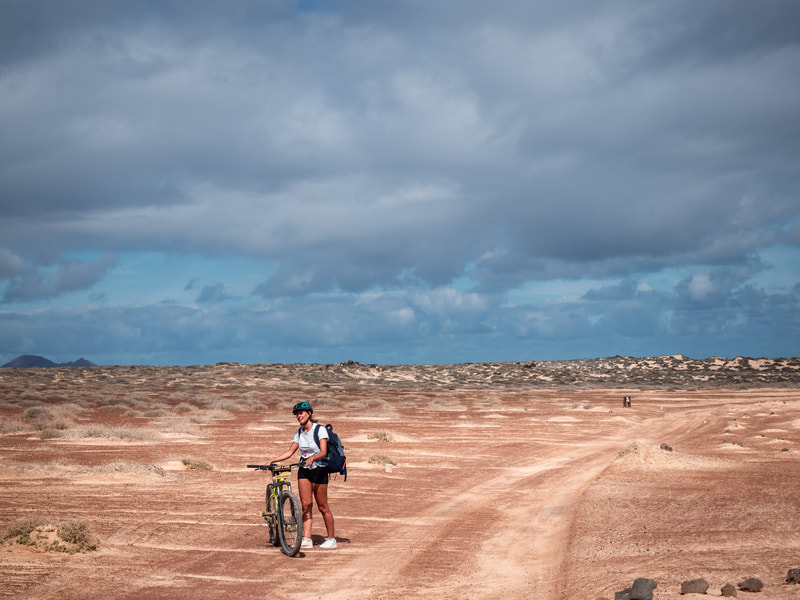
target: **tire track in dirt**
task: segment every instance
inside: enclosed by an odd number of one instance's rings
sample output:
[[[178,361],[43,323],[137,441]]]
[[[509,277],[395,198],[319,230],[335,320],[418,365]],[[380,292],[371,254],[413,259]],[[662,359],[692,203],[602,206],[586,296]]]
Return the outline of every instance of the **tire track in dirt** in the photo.
[[[552,580],[561,559],[558,552],[569,525],[569,506],[580,496],[581,490],[616,457],[616,445],[611,441],[610,447],[594,448],[565,457],[551,456],[525,467],[511,466],[472,488],[457,493],[406,523],[386,532],[387,543],[379,550],[342,566],[331,588],[339,591],[330,598],[345,598],[360,594],[364,597],[384,599],[415,597],[433,593],[442,598],[482,597],[488,598],[513,596]]]
[[[329,589],[337,591],[325,597],[338,599],[358,596],[386,600],[433,595],[440,598],[496,598],[521,597],[535,591],[536,597],[551,600],[562,598],[563,584],[560,574],[565,561],[571,523],[585,491],[615,460],[632,439],[629,431],[615,431],[604,438],[576,443],[565,456],[562,448],[551,449],[551,453],[525,466],[511,465],[471,488],[453,493],[409,522],[387,529],[382,546],[370,554],[340,565]],[[646,421],[637,425],[637,441],[651,445],[658,438],[703,424],[703,417],[697,416],[672,423],[669,428],[649,427]]]

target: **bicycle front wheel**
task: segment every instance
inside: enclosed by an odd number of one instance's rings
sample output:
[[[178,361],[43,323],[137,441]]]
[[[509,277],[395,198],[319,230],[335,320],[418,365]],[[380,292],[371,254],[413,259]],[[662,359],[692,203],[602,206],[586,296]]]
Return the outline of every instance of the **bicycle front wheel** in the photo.
[[[279,534],[282,552],[288,556],[294,556],[299,552],[302,539],[302,513],[300,508],[300,504],[296,496],[290,491],[283,491],[280,495],[279,499],[278,516],[278,524]]]

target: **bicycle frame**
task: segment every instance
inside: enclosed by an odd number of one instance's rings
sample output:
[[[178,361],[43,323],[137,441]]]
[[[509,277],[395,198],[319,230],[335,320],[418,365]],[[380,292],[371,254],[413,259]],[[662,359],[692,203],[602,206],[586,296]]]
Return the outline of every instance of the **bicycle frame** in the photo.
[[[272,483],[267,485],[266,502],[265,514],[263,513],[265,520],[268,520],[277,530],[278,522],[278,504],[281,493],[285,490],[292,491],[291,482],[289,479],[293,464],[279,467],[272,471]]]
[[[250,468],[270,471],[272,475],[272,481],[267,484],[265,499],[265,509],[262,515],[268,526],[270,543],[276,546],[281,546],[282,552],[289,556],[295,556],[299,551],[302,535],[302,515],[299,502],[292,489],[290,478],[292,469],[300,466],[296,464],[287,464],[283,465],[246,465]]]

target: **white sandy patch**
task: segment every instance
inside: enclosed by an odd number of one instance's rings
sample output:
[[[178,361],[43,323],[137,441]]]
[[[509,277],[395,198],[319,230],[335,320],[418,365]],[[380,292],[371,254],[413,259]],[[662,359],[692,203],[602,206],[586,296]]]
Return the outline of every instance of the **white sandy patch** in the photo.
[[[282,431],[286,429],[285,427],[281,427],[273,425],[253,425],[246,427],[247,430],[254,431]]]
[[[793,444],[793,442],[788,440],[782,439],[772,439],[767,441],[767,443],[773,445],[788,446]]]
[[[186,470],[186,467],[181,460],[173,460],[158,464],[161,468],[167,471],[182,471]]]
[[[110,473],[99,477],[95,474],[83,474],[70,478],[70,482],[77,484],[100,485],[110,484],[129,483],[139,480],[148,475],[137,473]]]
[[[54,442],[59,445],[80,446],[107,446],[109,445],[130,446],[151,445],[159,442],[156,440],[134,440],[115,438],[93,438],[61,438],[49,441]],[[28,438],[31,439],[39,439],[37,438]]]

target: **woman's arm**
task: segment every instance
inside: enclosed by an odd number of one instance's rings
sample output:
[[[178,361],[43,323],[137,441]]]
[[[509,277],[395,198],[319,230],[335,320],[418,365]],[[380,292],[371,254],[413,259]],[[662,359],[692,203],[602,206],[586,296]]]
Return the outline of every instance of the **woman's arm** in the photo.
[[[296,452],[299,447],[297,443],[293,441],[290,446],[289,450],[283,454],[279,456],[268,461],[268,464],[273,463],[277,463],[285,460],[289,458]]]

